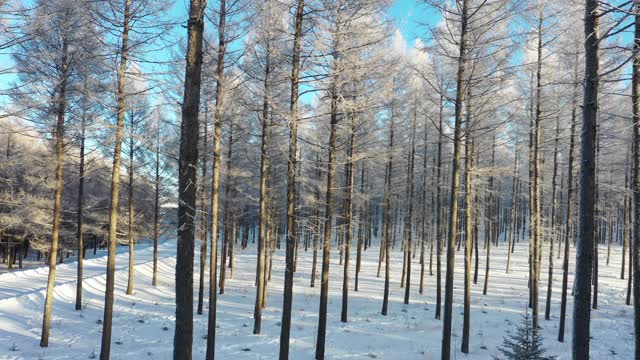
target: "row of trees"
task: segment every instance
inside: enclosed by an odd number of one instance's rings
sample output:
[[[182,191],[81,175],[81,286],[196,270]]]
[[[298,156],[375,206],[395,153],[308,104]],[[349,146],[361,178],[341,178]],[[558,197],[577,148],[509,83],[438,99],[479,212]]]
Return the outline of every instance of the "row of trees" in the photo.
[[[53,160],[42,163],[44,170],[11,170],[16,151],[9,151],[1,166],[8,169],[1,219],[3,240],[17,235],[40,241],[38,247],[51,259],[41,345],[47,347],[59,244],[84,249],[83,232],[106,238],[108,260],[101,359],[109,359],[114,289],[115,253],[118,238],[130,246],[129,294],[133,291],[134,240],[150,233],[157,251],[163,201],[177,204],[176,322],[173,358],[190,359],[193,336],[194,259],[196,240],[201,241],[197,313],[202,315],[208,297],[207,359],[215,358],[216,293],[223,294],[227,277],[233,278],[235,246],[256,245],[256,291],[253,333],[259,334],[268,291],[274,251],[285,248],[286,262],[279,358],[288,359],[294,278],[300,251],[313,251],[311,287],[320,279],[320,301],[316,359],[325,358],[331,248],[337,246],[343,282],[341,321],[348,322],[350,289],[357,291],[362,253],[379,244],[378,276],[385,276],[380,313],[388,315],[392,251],[403,251],[402,280],[407,305],[412,300],[412,275],[419,274],[419,293],[426,291],[425,273],[435,276],[435,318],[443,320],[442,359],[451,358],[454,268],[464,266],[464,305],[461,352],[469,352],[472,287],[484,269],[483,295],[491,292],[490,271],[508,271],[515,243],[528,242],[532,332],[540,328],[540,298],[546,294],[545,319],[550,320],[553,284],[562,273],[561,311],[558,341],[564,341],[569,285],[574,286],[573,358],[589,358],[589,311],[597,308],[599,244],[623,246],[621,276],[629,279],[628,305],[633,291],[635,308],[640,307],[640,257],[636,240],[640,221],[638,172],[640,128],[637,117],[639,17],[635,2],[605,3],[588,0],[585,4],[499,0],[425,1],[421,8],[439,21],[425,21],[421,37],[409,46],[388,15],[392,1],[303,0],[250,2],[244,0],[190,1],[185,41],[173,15],[171,2],[140,0],[103,1],[55,0],[3,11],[2,47],[11,49],[17,79],[7,90],[6,135],[24,131],[23,121],[40,134],[40,152]],[[494,246],[508,246],[506,269],[495,269],[490,258]],[[21,217],[15,202],[27,202],[34,224],[19,228],[12,224]],[[571,248],[576,245],[575,284],[569,284]],[[128,176],[126,195],[119,190],[124,159]],[[78,261],[78,310],[81,300],[82,261]],[[95,205],[93,198],[105,199],[108,178],[110,202]],[[540,273],[549,272],[547,287],[540,289]],[[349,270],[354,251],[356,267],[352,286]],[[126,216],[119,216],[120,201],[127,202]],[[576,26],[584,16],[586,30],[582,35]],[[486,269],[477,268],[484,251]],[[635,26],[634,41],[624,34]],[[110,177],[106,159],[112,157]],[[411,268],[418,258],[419,272]],[[456,252],[464,261],[456,265]]]

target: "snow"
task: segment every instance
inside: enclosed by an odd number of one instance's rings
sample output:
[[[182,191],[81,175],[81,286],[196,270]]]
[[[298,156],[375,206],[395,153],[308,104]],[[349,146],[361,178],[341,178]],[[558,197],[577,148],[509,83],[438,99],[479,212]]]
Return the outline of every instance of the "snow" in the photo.
[[[354,254],[351,263],[349,323],[340,323],[342,266],[338,264],[338,249],[334,247],[332,251],[327,347],[327,359],[439,359],[443,322],[434,319],[435,301],[435,276],[425,275],[425,295],[418,294],[420,264],[418,253],[412,264],[411,304],[403,305],[404,289],[399,288],[403,254],[397,249],[393,252],[389,316],[380,315],[384,279],[376,277],[378,247],[371,248],[364,253],[359,292],[353,292]],[[49,348],[39,348],[39,341],[48,268],[43,267],[0,275],[0,359],[88,359],[98,355],[100,350],[105,279],[106,255],[85,261],[84,302],[82,311],[74,311],[76,263],[58,265]],[[175,313],[174,292],[175,241],[166,241],[159,246],[159,285],[151,287],[152,265],[152,248],[144,246],[136,249],[135,284],[133,296],[125,295],[128,254],[119,251],[117,258],[116,291],[113,325],[112,359],[171,359]],[[478,284],[472,286],[472,315],[470,355],[459,352],[462,324],[463,252],[456,252],[455,301],[452,345],[455,359],[490,359],[508,329],[512,331],[527,307],[527,244],[520,242],[512,259],[510,275],[505,273],[506,246],[493,247],[488,296],[481,295],[484,278],[484,252],[481,248]],[[273,262],[273,277],[270,283],[266,309],[263,313],[262,335],[253,335],[253,306],[255,298],[255,248],[236,250],[235,279],[227,279],[225,294],[218,297],[217,355],[219,359],[275,359],[278,355],[284,267],[284,249],[277,251]],[[599,306],[592,314],[591,355],[593,359],[629,359],[633,352],[633,307],[625,305],[627,279],[619,280],[621,248],[613,247],[610,266],[605,266],[606,246],[600,249]],[[320,280],[314,289],[309,287],[312,253],[301,248],[294,285],[293,312],[290,359],[310,359],[314,357]],[[540,322],[548,353],[562,359],[570,359],[571,323],[571,296],[569,300],[565,343],[557,343],[561,273],[556,258],[551,321],[544,320],[544,300],[546,295],[547,265],[545,249],[540,288]],[[194,272],[194,359],[205,359],[207,315],[196,315],[198,268]],[[575,256],[572,248],[571,263]]]

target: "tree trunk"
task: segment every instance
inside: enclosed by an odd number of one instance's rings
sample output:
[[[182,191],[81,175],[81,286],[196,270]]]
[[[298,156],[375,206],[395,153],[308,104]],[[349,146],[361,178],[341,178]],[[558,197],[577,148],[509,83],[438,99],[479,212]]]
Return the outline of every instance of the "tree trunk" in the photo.
[[[407,198],[408,206],[407,213],[405,217],[405,225],[404,232],[406,251],[406,279],[404,300],[404,304],[409,304],[411,279],[412,241],[413,234],[412,230],[413,210],[413,200],[414,184],[413,180],[415,164],[415,158],[416,146],[415,142],[417,114],[417,100],[414,105],[414,112],[411,135],[411,149],[409,163],[409,172],[407,178],[407,192],[408,200]]]
[[[489,192],[487,206],[488,211],[486,224],[489,224],[489,231],[485,227],[485,232],[488,240],[486,244],[486,253],[485,276],[483,290],[483,295],[487,295],[490,269],[490,253],[492,242],[497,242],[497,235],[494,240],[494,234],[496,234],[494,223],[494,219],[497,215],[495,209],[495,201],[493,192],[494,176],[490,174],[488,188]],[[496,135],[494,132],[493,140],[491,164],[491,171],[493,171],[495,164],[495,155]]]
[[[595,205],[594,201],[595,181],[595,148],[594,144],[596,127],[598,95],[599,57],[598,0],[586,0],[585,19],[585,75],[584,96],[581,144],[581,166],[579,196],[580,200],[579,215],[579,230],[576,255],[576,268],[573,317],[573,332],[572,353],[573,359],[589,359],[590,330],[591,270],[593,261],[594,213]],[[640,217],[640,208],[636,206],[637,216]],[[635,322],[640,325],[640,321]],[[640,203],[640,197],[637,198]]]
[[[128,208],[129,215],[128,228],[128,243],[129,253],[128,274],[128,278],[126,294],[130,295],[133,294],[134,276],[134,232],[134,168],[133,170],[134,162],[134,122],[132,117],[131,122],[131,132],[129,142],[129,167],[128,171],[129,175]]]
[[[267,42],[265,65],[264,94],[263,100],[262,119],[261,151],[260,170],[259,221],[258,245],[257,266],[257,279],[256,300],[254,308],[254,325],[253,334],[260,334],[261,328],[261,324],[263,297],[265,277],[265,262],[266,258],[265,253],[266,248],[267,222],[267,190],[268,166],[268,131],[269,106],[270,90],[270,83],[269,79],[271,70],[270,65],[270,42]]]
[[[556,235],[556,217],[557,199],[556,182],[558,162],[557,159],[560,128],[559,121],[559,117],[556,117],[556,126],[554,148],[553,164],[552,183],[552,204],[550,220],[551,219],[549,246],[549,256],[548,281],[547,294],[545,308],[545,320],[550,320],[551,303],[551,299],[553,280],[553,268],[554,246]]]
[[[77,275],[76,297],[75,310],[82,310],[82,296],[83,274],[84,246],[83,229],[84,192],[85,170],[85,146],[87,114],[86,113],[88,107],[87,102],[88,95],[86,92],[86,80],[84,81],[83,91],[81,124],[80,145],[80,154],[78,195],[77,224]],[[22,256],[20,260],[20,266],[22,263]]]
[[[635,15],[634,49],[632,87],[633,115],[633,171],[632,175],[633,203],[633,219],[632,224],[633,238],[632,260],[629,265],[633,267],[633,272],[629,279],[633,278],[633,296],[634,318],[635,340],[635,359],[640,359],[640,110],[638,102],[640,101],[640,55],[637,54],[640,49],[640,15]],[[597,20],[595,18],[594,31],[597,31]],[[640,5],[636,4],[636,10],[640,10]],[[595,65],[597,74],[597,61]],[[596,51],[595,56],[597,60],[597,52]]]
[[[469,0],[462,0],[461,13],[461,26],[460,33],[458,65],[456,87],[455,110],[455,120],[453,136],[453,153],[450,197],[449,226],[447,244],[447,252],[444,311],[444,317],[442,343],[442,360],[449,360],[451,355],[451,334],[452,322],[454,275],[455,247],[455,240],[457,236],[457,227],[459,180],[459,165],[461,157],[461,132],[463,104],[464,98],[466,58],[467,16]]]
[[[570,138],[568,156],[567,194],[567,203],[565,215],[564,250],[563,266],[562,267],[563,272],[560,321],[559,327],[558,338],[558,342],[564,342],[564,333],[566,316],[567,298],[570,248],[570,243],[572,223],[573,187],[573,168],[574,156],[575,136],[578,95],[578,68],[579,64],[577,60],[578,54],[577,51],[575,57],[574,80],[574,88],[571,118]]]
[[[391,222],[391,192],[392,190],[391,177],[393,166],[394,124],[395,120],[395,109],[392,107],[391,114],[391,118],[389,124],[389,134],[388,157],[385,175],[385,187],[383,203],[384,208],[383,211],[383,232],[383,245],[380,249],[385,248],[383,253],[381,249],[381,256],[383,256],[385,261],[385,276],[383,302],[381,314],[386,316],[388,312],[389,286],[390,274],[390,266],[391,236],[391,231],[392,227]]]
[[[216,309],[217,305],[217,261],[219,206],[220,169],[222,162],[222,116],[224,93],[224,79],[225,57],[227,42],[225,31],[226,29],[227,11],[226,0],[220,0],[219,9],[217,65],[216,66],[216,104],[214,112],[214,129],[212,170],[211,201],[211,238],[209,284],[209,303],[208,326],[206,356],[206,360],[214,360],[215,356],[216,319],[217,313]]]
[[[49,270],[45,300],[40,347],[48,347],[51,317],[53,301],[56,270],[56,258],[58,254],[58,249],[59,233],[62,211],[63,176],[64,164],[64,140],[66,105],[66,91],[68,76],[68,45],[66,37],[64,37],[61,58],[61,71],[60,82],[56,90],[57,94],[57,121],[55,132],[56,169],[55,182],[55,188],[51,243],[50,252]],[[12,264],[13,260],[11,257],[8,262]],[[13,252],[11,247],[10,253]]]
[[[435,319],[440,319],[441,317],[442,286],[441,275],[441,260],[443,228],[441,199],[442,199],[441,189],[442,177],[441,179],[442,161],[443,124],[444,110],[444,94],[440,94],[439,122],[439,128],[438,126],[439,135],[437,156],[438,162],[437,166],[436,189],[436,206],[435,210],[436,214],[436,291],[436,302]]]
[[[361,270],[361,263],[363,247],[363,243],[365,243],[365,220],[366,222],[365,215],[366,208],[365,193],[365,164],[363,161],[361,166],[360,185],[360,204],[359,208],[358,229],[357,250],[356,261],[355,280],[355,284],[354,291],[358,291],[359,274]]]
[[[232,235],[233,231],[233,213],[235,210],[235,205],[232,205],[232,200],[235,196],[234,184],[232,180],[233,156],[233,149],[234,135],[233,137],[234,124],[230,121],[229,128],[229,133],[227,153],[226,173],[224,186],[225,190],[223,224],[224,228],[223,237],[220,260],[219,289],[220,295],[224,294],[225,288],[227,257],[229,248],[234,240]]]
[[[347,163],[345,166],[345,173],[346,185],[345,192],[346,196],[345,203],[345,211],[346,215],[344,247],[344,262],[342,294],[341,322],[347,322],[348,318],[348,293],[350,254],[353,231],[353,197],[354,175],[354,162],[355,140],[355,131],[356,131],[354,115],[351,119],[351,124],[349,142],[347,153]]]
[[[128,42],[131,0],[126,0],[125,2],[122,43],[117,80],[117,120],[114,155],[112,170],[109,222],[108,241],[108,252],[103,327],[101,346],[100,360],[108,360],[110,357],[110,351],[112,328],[112,323],[114,296],[115,264],[117,236],[117,228],[120,181],[121,157],[121,149],[123,136],[124,120],[126,108],[125,99],[125,91],[126,71],[129,47]]]
[[[207,190],[206,182],[208,161],[207,161],[208,139],[209,110],[207,98],[205,95],[205,107],[203,145],[203,153],[201,157],[201,170],[200,193],[201,200],[200,233],[201,246],[200,247],[200,270],[198,296],[197,314],[203,314],[205,277],[206,271],[208,238],[207,213],[208,207],[206,194]]]
[[[464,265],[465,276],[464,274],[464,296],[463,331],[461,347],[461,351],[467,355],[469,352],[470,325],[471,297],[471,267],[473,230],[472,213],[472,209],[474,205],[472,202],[472,184],[473,148],[471,138],[470,128],[468,126],[466,130],[465,149],[465,225],[466,223],[465,232]],[[469,107],[467,110],[467,124],[470,124]]]
[[[538,16],[538,27],[536,75],[536,98],[533,140],[533,161],[532,192],[533,200],[532,212],[531,235],[532,237],[530,251],[531,266],[530,281],[530,290],[532,314],[532,330],[534,334],[538,334],[539,308],[539,278],[540,252],[542,219],[541,182],[542,164],[540,151],[542,132],[541,122],[542,118],[542,49],[543,43],[542,39],[543,19],[542,9]]]
[[[290,109],[290,121],[289,125],[290,129],[287,186],[287,222],[286,257],[285,276],[283,294],[283,306],[280,339],[280,347],[279,356],[280,360],[286,360],[289,356],[289,348],[292,304],[293,296],[293,266],[294,248],[296,240],[295,217],[295,190],[296,172],[297,138],[299,76],[300,68],[300,57],[302,37],[302,25],[304,14],[304,0],[298,0],[297,3],[295,23],[295,32],[293,42],[293,50],[291,84]],[[323,277],[322,288],[326,287],[324,276],[324,263],[323,265]],[[329,173],[329,179],[333,175]],[[329,232],[332,227],[329,225]]]
[[[325,219],[323,254],[322,262],[321,285],[321,291],[319,309],[319,320],[317,338],[315,360],[323,360],[325,355],[325,347],[327,316],[330,255],[333,209],[333,187],[336,163],[336,148],[337,126],[338,119],[337,110],[338,96],[335,78],[331,90],[331,123],[329,143],[329,157],[328,162]]]
[[[423,144],[424,148],[423,165],[423,179],[422,200],[421,198],[422,205],[421,214],[422,218],[421,223],[421,243],[420,266],[421,264],[420,273],[419,295],[424,293],[424,282],[425,264],[426,260],[425,255],[425,250],[427,238],[427,225],[426,227],[427,219],[427,175],[428,143],[428,139],[427,137],[428,133],[427,128],[429,120],[428,117],[424,117],[424,137]]]
[[[518,166],[518,151],[519,139],[516,134],[515,152],[514,159],[514,165],[512,185],[511,210],[510,228],[509,231],[507,255],[506,271],[507,275],[509,272],[512,249],[514,248],[515,241],[514,236],[517,232],[517,198],[518,194],[517,190]]]
[[[154,213],[153,236],[153,265],[152,286],[157,286],[158,272],[158,252],[159,230],[160,202],[160,151],[160,124],[158,121],[157,127],[155,153],[155,170],[154,193]],[[94,238],[94,247],[96,242]],[[95,252],[95,246],[94,248],[94,254]]]
[[[174,336],[174,359],[181,359],[190,360],[192,356],[193,326],[193,285],[194,245],[196,233],[195,217],[196,219],[198,149],[200,96],[204,23],[203,17],[206,1],[191,0],[190,5],[188,25],[188,45],[187,49],[180,143],[178,220],[178,239],[176,263],[176,324]]]
[[[314,222],[313,254],[311,276],[310,287],[315,287],[317,263],[318,244],[318,240],[320,236],[320,227],[321,229],[319,212],[320,210],[320,188],[317,184],[315,191],[315,201]],[[322,173],[320,163],[320,154],[318,153],[316,157],[317,177],[318,185],[321,181]]]

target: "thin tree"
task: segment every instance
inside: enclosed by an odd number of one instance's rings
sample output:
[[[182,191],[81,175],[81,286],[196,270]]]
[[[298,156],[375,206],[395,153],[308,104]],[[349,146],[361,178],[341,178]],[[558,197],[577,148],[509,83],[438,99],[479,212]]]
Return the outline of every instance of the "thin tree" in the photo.
[[[630,264],[633,268],[633,273],[628,277],[633,279],[633,296],[634,318],[635,340],[635,359],[640,359],[640,102],[640,56],[638,53],[640,49],[640,13],[634,14],[634,43],[633,48],[634,52],[632,70],[633,131],[633,170],[632,174],[633,204],[633,219],[632,224],[633,238],[633,258]],[[594,33],[597,34],[597,19],[595,19],[594,29]],[[636,11],[640,10],[640,4],[636,3],[635,6]],[[588,332],[586,338],[588,342]],[[595,55],[597,60],[597,52]]]
[[[117,118],[113,160],[111,179],[111,188],[109,214],[108,247],[107,267],[102,339],[101,344],[100,360],[108,360],[110,357],[110,347],[111,343],[115,277],[115,264],[117,233],[118,210],[120,182],[121,156],[125,111],[125,93],[126,73],[129,51],[129,37],[131,14],[130,10],[131,6],[131,0],[126,0],[124,4],[123,19],[122,25],[123,29],[121,41],[120,57],[120,61],[117,73]]]
[[[348,318],[349,267],[350,261],[350,254],[353,231],[353,198],[354,176],[355,137],[356,133],[355,114],[351,114],[351,122],[349,132],[349,142],[347,150],[347,162],[345,165],[345,176],[346,182],[345,191],[345,209],[346,217],[345,222],[344,257],[343,278],[342,295],[341,322],[347,322]]]
[[[66,37],[62,37],[62,43],[60,69],[61,69],[58,87],[55,91],[56,95],[54,106],[56,110],[57,123],[55,129],[55,150],[56,158],[55,193],[54,198],[52,230],[51,245],[49,252],[49,270],[45,300],[42,330],[40,344],[41,347],[48,347],[49,334],[53,299],[53,290],[55,283],[56,267],[57,261],[60,224],[62,213],[63,176],[64,158],[64,142],[65,120],[67,101],[66,97],[68,76],[69,61],[68,56],[69,45]],[[12,263],[13,259],[8,260]],[[13,248],[9,251],[13,252]]]
[[[467,103],[467,118],[466,122],[467,126],[465,136],[465,230],[464,267],[465,274],[464,277],[463,332],[461,346],[461,351],[466,354],[469,353],[470,325],[471,297],[471,267],[473,240],[473,222],[472,218],[473,200],[473,186],[472,179],[473,157],[473,151],[470,128],[468,127],[470,123],[470,106],[468,98]]]
[[[295,201],[295,187],[297,152],[297,133],[299,89],[300,57],[302,42],[302,26],[304,15],[304,0],[297,0],[295,17],[291,82],[289,130],[289,143],[287,187],[287,225],[285,277],[283,295],[283,306],[281,326],[279,359],[284,360],[289,359],[289,348],[293,294],[294,258],[294,248],[296,240]],[[323,277],[322,284],[323,290],[328,280],[324,280],[324,260],[323,263]],[[331,228],[330,223],[327,227],[330,235]],[[331,218],[331,211],[328,209],[328,217]],[[328,176],[332,180],[331,170]],[[325,245],[325,253],[329,247]]]
[[[469,0],[461,0],[462,4],[459,5],[461,10],[460,17],[460,37],[458,43],[458,67],[457,72],[454,122],[453,141],[453,152],[451,182],[449,220],[449,225],[447,243],[447,254],[445,288],[443,332],[442,341],[441,355],[442,360],[449,360],[451,355],[451,336],[453,301],[453,290],[455,251],[455,242],[457,238],[457,221],[458,211],[459,179],[461,152],[461,133],[463,104],[465,92],[466,66],[467,49],[466,45],[468,18]]]
[[[391,111],[389,122],[389,139],[387,151],[388,155],[385,174],[385,186],[383,202],[383,239],[381,245],[381,257],[384,257],[385,265],[385,277],[382,309],[381,314],[386,316],[388,312],[389,286],[390,274],[390,266],[391,236],[391,231],[392,227],[391,222],[391,193],[392,189],[391,180],[391,174],[393,170],[393,156],[394,136],[395,114],[395,107],[393,101]]]
[[[549,249],[549,261],[547,294],[545,308],[545,320],[550,320],[551,302],[551,297],[553,281],[553,268],[554,248],[554,244],[556,236],[556,222],[557,196],[556,182],[558,163],[558,146],[560,130],[559,119],[559,115],[556,119],[556,127],[554,145],[553,171],[552,178],[552,205],[550,218],[551,218]]]
[[[268,152],[269,130],[268,126],[269,112],[270,84],[271,60],[271,43],[269,38],[265,45],[265,57],[264,90],[261,124],[262,128],[261,141],[260,170],[260,182],[259,209],[258,240],[256,300],[254,310],[254,325],[253,334],[260,334],[261,328],[262,313],[265,276],[265,258],[267,227],[267,202]]]
[[[205,112],[203,126],[204,131],[203,136],[202,154],[201,158],[200,195],[201,206],[200,223],[200,239],[201,243],[200,250],[200,266],[198,295],[197,314],[203,315],[205,278],[207,259],[208,231],[207,215],[208,211],[207,195],[206,195],[208,187],[205,184],[207,177],[208,158],[207,154],[208,146],[209,109],[208,102],[208,98],[205,94]]]
[[[533,134],[532,151],[532,181],[531,185],[532,207],[531,220],[530,225],[531,229],[530,250],[530,293],[532,312],[532,318],[533,334],[538,335],[539,309],[539,275],[540,258],[539,253],[541,238],[541,219],[542,215],[541,194],[541,161],[540,148],[542,133],[542,128],[541,124],[542,118],[542,59],[543,43],[542,39],[543,33],[544,7],[540,5],[537,20],[537,53],[535,83],[535,106],[532,130]]]
[[[411,264],[412,254],[411,256],[413,231],[412,230],[413,211],[414,173],[415,163],[416,141],[417,104],[417,99],[414,103],[414,111],[411,132],[411,146],[409,162],[409,170],[407,178],[407,187],[408,205],[407,213],[405,216],[405,226],[404,230],[406,258],[406,278],[404,300],[404,304],[409,304],[411,277]]]
[[[577,58],[578,54],[577,51],[575,55],[576,59],[574,69],[574,77],[570,132],[570,137],[568,155],[567,196],[567,204],[565,214],[566,222],[564,232],[564,255],[562,268],[563,272],[561,300],[561,306],[560,321],[558,335],[558,342],[564,342],[564,338],[567,301],[568,282],[570,247],[570,242],[572,223],[573,191],[573,167],[574,157],[575,135],[577,111],[578,93],[578,65]]]
[[[83,224],[84,217],[83,213],[84,209],[84,201],[85,163],[85,147],[87,120],[88,103],[87,84],[87,79],[84,79],[83,86],[82,105],[81,110],[80,139],[80,153],[78,189],[77,218],[77,231],[76,235],[77,241],[77,274],[76,295],[75,310],[82,310],[82,296],[83,274],[84,247]]]
[[[224,79],[225,59],[227,43],[226,35],[227,7],[226,0],[220,0],[219,5],[217,62],[216,65],[216,88],[215,97],[216,101],[214,115],[213,153],[211,183],[211,217],[210,221],[211,231],[211,237],[209,283],[209,309],[207,331],[207,337],[206,360],[214,360],[215,356],[215,352],[217,291],[217,257],[218,235],[220,169],[222,162],[222,116],[224,93]]]
[[[363,246],[366,242],[365,236],[366,228],[366,220],[365,181],[365,164],[362,160],[361,164],[360,185],[360,201],[358,213],[358,227],[357,250],[356,258],[355,281],[354,291],[358,291],[359,279],[359,274],[361,270],[361,266]]]

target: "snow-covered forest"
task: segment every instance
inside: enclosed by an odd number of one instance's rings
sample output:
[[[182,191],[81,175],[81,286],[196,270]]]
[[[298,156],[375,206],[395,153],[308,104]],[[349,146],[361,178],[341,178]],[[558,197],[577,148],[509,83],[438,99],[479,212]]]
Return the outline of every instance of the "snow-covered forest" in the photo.
[[[640,359],[640,0],[601,0],[0,0],[0,359],[276,359]]]

